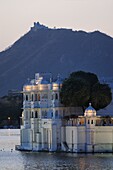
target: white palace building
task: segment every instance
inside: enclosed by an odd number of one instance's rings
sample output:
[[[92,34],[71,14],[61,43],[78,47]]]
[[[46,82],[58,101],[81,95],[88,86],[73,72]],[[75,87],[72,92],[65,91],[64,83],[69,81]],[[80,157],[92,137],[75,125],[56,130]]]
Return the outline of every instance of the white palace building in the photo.
[[[59,93],[62,86],[62,82],[59,76],[55,82],[52,82],[52,78],[51,74],[40,74],[35,74],[35,79],[23,87],[23,110],[22,119],[23,123],[21,127],[21,139],[19,148],[20,150],[39,151],[54,151],[77,152],[113,152],[113,119],[108,117],[106,119],[96,115],[96,110],[89,103],[89,107],[85,111],[83,115],[81,108],[68,107],[64,107],[60,102],[60,97]]]

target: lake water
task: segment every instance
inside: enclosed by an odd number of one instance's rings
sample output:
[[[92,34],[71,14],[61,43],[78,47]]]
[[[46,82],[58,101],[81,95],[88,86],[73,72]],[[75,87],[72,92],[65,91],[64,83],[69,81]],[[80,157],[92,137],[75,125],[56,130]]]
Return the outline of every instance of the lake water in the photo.
[[[113,154],[81,154],[61,153],[49,153],[23,152],[15,151],[15,145],[19,145],[19,135],[20,131],[19,130],[9,129],[1,129],[0,132],[0,170],[113,170]]]

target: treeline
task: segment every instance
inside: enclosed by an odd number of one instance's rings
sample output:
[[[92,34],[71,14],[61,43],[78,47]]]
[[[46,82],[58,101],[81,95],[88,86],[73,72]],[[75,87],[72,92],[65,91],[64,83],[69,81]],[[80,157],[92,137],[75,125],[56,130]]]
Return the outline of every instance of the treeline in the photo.
[[[20,95],[10,95],[4,96],[0,98],[0,128],[19,128],[20,126],[20,119],[22,112],[22,94],[18,94]]]

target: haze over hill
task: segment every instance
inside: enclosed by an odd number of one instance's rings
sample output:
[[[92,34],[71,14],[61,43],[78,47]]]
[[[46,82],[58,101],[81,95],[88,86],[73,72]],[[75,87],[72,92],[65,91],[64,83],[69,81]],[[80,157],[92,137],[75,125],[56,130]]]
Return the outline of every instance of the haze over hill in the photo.
[[[60,73],[63,77],[67,76],[70,72],[74,71],[81,70],[87,71],[95,73],[99,76],[103,76],[108,77],[113,76],[113,38],[110,37],[98,31],[93,32],[91,33],[87,33],[83,31],[73,31],[69,29],[50,29],[41,25],[41,27],[39,23],[34,26],[28,33],[23,36],[18,40],[8,49],[0,53],[0,94],[1,96],[7,93],[8,90],[13,89],[22,89],[23,84],[27,82],[27,78],[33,78],[36,72],[52,72],[54,76]]]

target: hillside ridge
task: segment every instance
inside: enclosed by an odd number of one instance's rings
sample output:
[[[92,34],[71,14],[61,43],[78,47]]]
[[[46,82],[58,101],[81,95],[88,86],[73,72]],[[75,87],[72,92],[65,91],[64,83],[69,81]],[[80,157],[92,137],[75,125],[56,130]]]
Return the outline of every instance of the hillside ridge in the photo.
[[[9,48],[4,51],[0,52],[0,89],[1,87],[0,96],[6,95],[7,91],[11,89],[15,89],[22,90],[22,86],[27,82],[27,78],[33,78],[36,72],[51,72],[55,77],[59,72],[64,78],[71,72],[81,70],[95,73],[99,76],[109,77],[113,77],[113,38],[105,34],[98,31],[93,31],[95,32],[88,33],[84,31],[74,31],[70,29],[61,28],[59,29],[51,29],[47,27],[42,26],[42,28],[35,29],[31,28],[31,30],[21,37]]]

